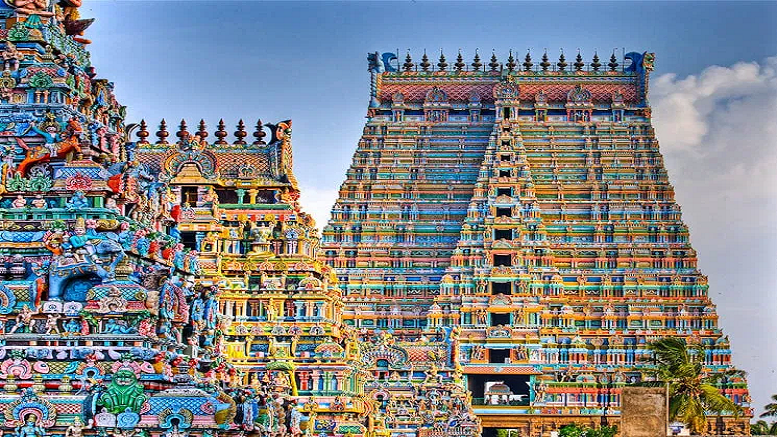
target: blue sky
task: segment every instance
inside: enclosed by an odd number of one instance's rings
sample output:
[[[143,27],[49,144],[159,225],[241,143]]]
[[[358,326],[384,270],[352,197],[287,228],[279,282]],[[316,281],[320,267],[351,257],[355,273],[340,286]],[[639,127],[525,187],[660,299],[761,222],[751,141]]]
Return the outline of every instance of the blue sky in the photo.
[[[494,49],[502,62],[511,48],[521,58],[529,47],[537,60],[545,47],[554,60],[562,47],[570,60],[580,48],[588,61],[596,48],[602,58],[609,56],[614,48],[657,53],[651,94],[659,140],[703,270],[710,277],[711,295],[719,307],[722,325],[732,339],[735,362],[749,373],[754,404],[759,410],[777,390],[777,299],[773,272],[777,266],[777,177],[777,26],[777,2],[646,2],[454,3],[432,2],[348,3],[187,2],[87,1],[81,15],[98,19],[86,34],[92,41],[92,59],[100,76],[115,81],[118,99],[129,108],[129,122],[145,118],[153,127],[164,116],[171,125],[185,117],[191,126],[203,117],[212,128],[220,117],[232,126],[242,117],[251,126],[258,117],[267,122],[294,119],[295,172],[303,188],[303,204],[322,225],[350,162],[363,126],[369,87],[366,52],[410,49],[417,61],[425,48],[434,59],[442,47],[450,63],[460,48],[469,63],[477,47],[484,58]]]

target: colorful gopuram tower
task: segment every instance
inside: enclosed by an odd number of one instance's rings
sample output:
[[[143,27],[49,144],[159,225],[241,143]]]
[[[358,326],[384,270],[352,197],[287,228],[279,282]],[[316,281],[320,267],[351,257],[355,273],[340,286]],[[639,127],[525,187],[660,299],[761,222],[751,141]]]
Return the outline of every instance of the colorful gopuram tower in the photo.
[[[0,5],[3,69],[0,84],[0,303],[0,408],[3,416],[0,432],[18,437],[105,435],[123,436],[209,436],[238,426],[232,422],[239,407],[220,387],[230,382],[230,368],[219,355],[216,329],[201,329],[203,320],[215,322],[218,318],[213,298],[191,287],[199,270],[196,253],[178,244],[173,232],[175,223],[162,198],[158,179],[143,166],[126,160],[124,110],[114,98],[112,82],[97,78],[81,34],[92,21],[78,18],[79,1],[9,1]],[[199,348],[199,355],[185,352],[192,347]]]
[[[435,67],[425,54],[417,66],[409,55],[400,66],[395,54],[370,54],[371,98],[364,132],[323,235],[322,248],[326,262],[335,268],[344,293],[344,318],[367,338],[388,332],[407,341],[455,331],[454,362],[472,396],[473,407],[489,436],[497,428],[515,429],[526,436],[542,436],[566,423],[618,423],[621,386],[648,378],[647,342],[672,335],[704,346],[706,371],[723,372],[731,369],[729,343],[717,323],[717,315],[672,191],[651,123],[651,111],[647,96],[654,54],[632,52],[603,65],[597,56],[588,64],[579,56],[570,66],[563,56],[551,64],[546,53],[536,66],[528,53],[522,65],[511,55],[503,65],[494,55],[486,66],[477,58],[467,66],[461,56],[450,66],[442,55]],[[748,408],[747,382],[736,376],[723,379],[719,389],[735,402]],[[727,414],[709,422],[711,433],[746,432],[748,419]]]
[[[374,425],[365,418],[374,408],[373,402],[364,397],[365,373],[362,369],[355,330],[342,323],[342,294],[331,268],[316,259],[320,241],[312,217],[302,212],[298,203],[299,191],[292,169],[291,138],[291,120],[269,125],[272,135],[266,143],[262,122],[258,122],[251,143],[244,141],[247,134],[243,121],[239,122],[233,142],[224,141],[228,134],[222,120],[214,134],[215,141],[209,142],[205,124],[201,121],[196,132],[188,133],[185,121],[181,122],[175,143],[166,141],[169,135],[163,120],[154,143],[147,141],[146,124],[142,123],[133,157],[158,175],[166,188],[182,243],[198,251],[201,270],[196,283],[217,295],[225,325],[223,329],[223,352],[237,371],[243,389],[235,389],[237,398],[243,401],[242,415],[235,419],[246,431],[256,431],[263,435],[351,435],[355,437],[372,434]]]

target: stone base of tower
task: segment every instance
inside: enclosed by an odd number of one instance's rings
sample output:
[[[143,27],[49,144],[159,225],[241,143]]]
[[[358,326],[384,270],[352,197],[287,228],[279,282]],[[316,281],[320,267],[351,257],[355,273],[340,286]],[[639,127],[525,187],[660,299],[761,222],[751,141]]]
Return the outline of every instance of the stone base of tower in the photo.
[[[512,437],[541,437],[549,436],[552,431],[557,431],[565,425],[576,424],[582,426],[599,427],[603,422],[601,417],[586,415],[523,415],[496,413],[498,414],[482,414],[476,410],[476,414],[481,421],[483,429],[483,437],[495,437],[497,429],[515,430],[507,433]],[[608,418],[608,425],[618,425],[619,421],[617,418]]]
[[[563,426],[573,424],[598,428],[604,424],[619,427],[619,436],[626,437],[620,430],[620,418],[616,416],[610,416],[605,418],[601,416],[579,415],[521,415],[505,413],[481,413],[475,408],[478,417],[481,421],[483,430],[482,437],[496,437],[499,429],[507,430],[507,437],[546,437],[551,436],[551,432],[560,430]],[[709,417],[707,435],[750,435],[749,419],[745,417],[736,418],[732,417]]]

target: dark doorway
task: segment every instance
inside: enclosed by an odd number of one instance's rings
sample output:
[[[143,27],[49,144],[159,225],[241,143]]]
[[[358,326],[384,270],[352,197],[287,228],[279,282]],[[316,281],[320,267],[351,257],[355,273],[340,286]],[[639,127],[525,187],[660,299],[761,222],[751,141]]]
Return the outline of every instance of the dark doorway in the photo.
[[[510,356],[510,350],[506,349],[489,349],[489,363],[502,364],[507,363]]]

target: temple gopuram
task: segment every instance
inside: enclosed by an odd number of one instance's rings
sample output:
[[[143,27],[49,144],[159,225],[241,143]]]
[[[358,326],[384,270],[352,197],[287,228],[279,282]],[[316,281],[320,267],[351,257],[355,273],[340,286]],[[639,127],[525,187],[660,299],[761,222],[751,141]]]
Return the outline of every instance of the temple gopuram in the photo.
[[[553,63],[545,52],[537,65],[528,53],[521,64],[512,54],[501,64],[494,54],[486,65],[477,56],[467,65],[460,54],[451,66],[442,54],[434,66],[426,54],[417,65],[408,54],[401,65],[394,53],[368,55],[371,89],[366,125],[322,238],[325,261],[336,270],[344,295],[344,320],[367,338],[388,332],[408,345],[443,335],[450,342],[454,372],[442,372],[445,379],[464,384],[486,436],[498,429],[512,429],[525,436],[543,436],[565,424],[618,424],[621,387],[650,379],[647,343],[668,335],[704,346],[704,370],[714,373],[732,370],[730,347],[708,293],[707,279],[701,272],[667,174],[651,122],[651,111],[647,96],[654,54],[631,52],[604,65],[597,56],[585,63],[579,53],[571,66],[563,54]],[[742,376],[723,377],[719,387],[726,396],[747,409],[750,399]],[[710,433],[747,433],[748,419],[728,414],[709,420]]]
[[[721,332],[662,163],[646,97],[653,54],[630,53],[607,64],[543,60],[535,67],[528,55],[520,68],[511,54],[506,63],[457,60],[450,68],[443,55],[434,67],[426,55],[417,66],[409,56],[398,66],[395,54],[370,54],[371,90],[367,125],[323,238],[299,203],[300,190],[293,169],[290,120],[248,128],[241,119],[232,132],[222,120],[210,131],[206,125],[125,123],[126,110],[114,97],[114,83],[96,76],[83,35],[93,20],[79,17],[80,0],[8,0],[0,6],[3,68],[0,87],[0,433],[17,437],[228,437],[476,437],[507,428],[528,437],[548,436],[566,423],[618,424],[621,387],[647,378],[646,343],[663,336],[679,336],[705,347],[708,372],[731,371],[729,343]],[[747,431],[747,419],[723,415],[710,422],[710,430],[723,434]],[[719,388],[741,406],[749,406],[745,380],[730,376]]]
[[[0,149],[3,157],[0,178],[0,320],[2,330],[0,356],[2,433],[19,437],[104,435],[123,436],[211,436],[236,427],[237,398],[224,391],[236,383],[233,368],[220,352],[218,307],[213,294],[194,285],[201,271],[196,251],[185,247],[175,233],[176,223],[159,179],[142,165],[127,159],[125,108],[115,100],[112,83],[96,75],[82,34],[93,20],[79,18],[79,0],[55,2],[19,0],[0,7],[3,67],[0,97]]]

